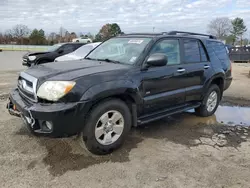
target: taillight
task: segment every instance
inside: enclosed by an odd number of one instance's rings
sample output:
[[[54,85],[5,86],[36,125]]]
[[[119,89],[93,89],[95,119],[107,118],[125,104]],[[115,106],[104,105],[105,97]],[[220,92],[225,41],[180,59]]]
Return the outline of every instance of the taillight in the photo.
[[[232,61],[230,61],[230,70],[232,73]]]

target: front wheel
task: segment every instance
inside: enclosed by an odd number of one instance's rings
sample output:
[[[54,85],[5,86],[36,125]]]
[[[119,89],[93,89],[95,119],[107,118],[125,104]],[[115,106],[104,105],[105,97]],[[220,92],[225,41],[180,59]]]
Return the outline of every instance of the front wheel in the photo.
[[[131,114],[129,109],[127,105],[123,101],[115,99],[110,99],[112,100],[107,100],[96,105],[90,113],[87,119],[85,127],[80,137],[80,141],[84,141],[86,148],[91,152],[95,154],[101,155],[110,153],[114,150],[120,147],[124,141],[131,127]]]
[[[206,94],[202,102],[201,106],[195,109],[195,111],[196,115],[204,117],[207,117],[213,115],[215,111],[216,111],[220,101],[221,97],[221,93],[220,89],[217,84],[216,86],[215,84],[213,85],[211,85]]]

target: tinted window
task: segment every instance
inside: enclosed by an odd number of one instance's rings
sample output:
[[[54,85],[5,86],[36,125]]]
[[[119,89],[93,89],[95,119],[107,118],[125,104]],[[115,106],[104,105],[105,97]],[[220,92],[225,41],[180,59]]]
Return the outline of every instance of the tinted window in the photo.
[[[185,62],[188,63],[193,63],[200,62],[200,52],[198,42],[199,41],[195,40],[185,39],[184,42],[184,46]]]
[[[62,51],[63,50],[66,52],[71,52],[75,50],[74,46],[72,45],[65,45],[62,47]]]
[[[200,53],[201,57],[201,61],[204,62],[208,61],[204,48],[202,44],[201,43],[200,41],[199,43]]]
[[[218,59],[223,60],[228,60],[228,54],[224,44],[220,42],[208,41],[208,47],[213,49],[213,50],[215,54],[218,58]]]
[[[180,54],[179,41],[177,40],[162,40],[155,45],[151,51],[151,54],[156,53],[163,53],[167,55],[168,59],[168,65],[176,64],[180,64]]]

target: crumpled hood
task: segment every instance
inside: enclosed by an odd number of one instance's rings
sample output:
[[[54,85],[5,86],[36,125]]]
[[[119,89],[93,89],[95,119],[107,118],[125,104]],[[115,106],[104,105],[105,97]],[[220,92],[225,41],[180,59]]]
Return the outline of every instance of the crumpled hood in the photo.
[[[77,78],[89,75],[96,74],[100,74],[106,72],[112,71],[112,74],[117,74],[117,76],[128,69],[131,65],[117,64],[98,61],[89,60],[83,59],[85,60],[68,61],[56,62],[43,64],[38,66],[35,66],[30,68],[25,71],[26,73],[35,77],[40,81],[47,80],[73,80]]]
[[[36,55],[40,55],[45,54],[50,52],[29,52],[27,53],[22,57],[34,56]]]

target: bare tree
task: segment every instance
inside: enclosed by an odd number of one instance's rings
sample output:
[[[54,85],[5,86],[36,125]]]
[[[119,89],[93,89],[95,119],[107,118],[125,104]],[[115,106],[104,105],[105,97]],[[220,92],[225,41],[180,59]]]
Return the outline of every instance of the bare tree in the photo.
[[[62,42],[65,35],[67,31],[65,28],[61,27],[60,26],[59,32],[60,38],[60,42]]]
[[[220,39],[224,39],[230,32],[232,27],[232,24],[230,19],[226,17],[219,17],[211,21],[208,25],[208,33],[214,35],[218,38]]]
[[[17,38],[17,39],[21,41],[21,43],[23,42],[23,38],[28,36],[28,35],[30,32],[29,28],[25,25],[19,24],[15,26],[14,26],[11,31],[12,32],[12,36]]]
[[[4,43],[7,44],[14,42],[13,39],[12,32],[13,31],[9,29],[7,30],[6,30],[3,37],[4,37]]]

